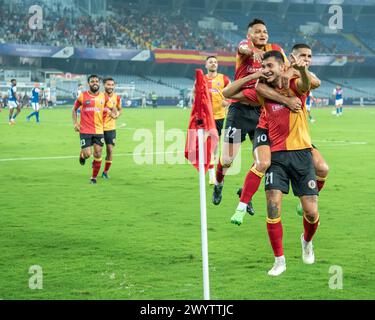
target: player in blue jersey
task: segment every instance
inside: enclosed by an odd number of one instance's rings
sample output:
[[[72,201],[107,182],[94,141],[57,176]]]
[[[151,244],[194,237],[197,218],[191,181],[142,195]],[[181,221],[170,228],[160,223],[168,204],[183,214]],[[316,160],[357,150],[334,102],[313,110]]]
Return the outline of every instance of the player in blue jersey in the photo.
[[[40,100],[39,95],[42,91],[39,87],[39,83],[35,83],[34,87],[31,93],[31,105],[34,111],[28,116],[26,117],[27,121],[30,121],[31,117],[35,116],[36,118],[36,122],[38,123],[40,122],[39,117],[40,104],[39,103]]]
[[[315,122],[315,120],[312,116],[311,113],[311,109],[314,98],[313,97],[312,91],[310,91],[309,94],[306,99],[306,108],[308,115],[309,120],[311,123]]]
[[[333,90],[333,94],[335,98],[336,114],[336,116],[341,116],[343,113],[343,91],[340,85],[337,85],[335,89]]]
[[[11,86],[9,87],[8,96],[9,117],[9,122],[10,126],[15,124],[15,119],[21,111],[21,108],[17,94],[16,79],[11,79]],[[14,109],[18,109],[17,110],[16,114],[14,114]]]

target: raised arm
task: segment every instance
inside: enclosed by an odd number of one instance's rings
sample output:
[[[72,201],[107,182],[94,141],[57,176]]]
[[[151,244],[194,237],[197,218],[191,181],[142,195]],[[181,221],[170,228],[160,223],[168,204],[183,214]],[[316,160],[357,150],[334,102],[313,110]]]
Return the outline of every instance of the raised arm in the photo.
[[[297,70],[298,70],[300,74],[300,78],[297,79],[296,84],[297,88],[300,93],[305,93],[311,90],[311,85],[310,74],[307,67],[307,63],[301,58],[300,59],[296,59],[292,53],[292,57],[293,57],[295,61],[292,66]]]

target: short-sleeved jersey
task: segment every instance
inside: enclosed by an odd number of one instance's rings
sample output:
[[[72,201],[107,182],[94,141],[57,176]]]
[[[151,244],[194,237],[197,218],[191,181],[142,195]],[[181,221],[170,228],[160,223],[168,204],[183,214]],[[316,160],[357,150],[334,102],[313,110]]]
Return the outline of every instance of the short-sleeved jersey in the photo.
[[[225,109],[222,105],[223,100],[225,100],[224,95],[223,97],[222,91],[230,82],[230,80],[226,75],[218,73],[216,77],[214,78],[209,78],[207,74],[205,76],[207,80],[209,93],[210,93],[210,97],[212,102],[213,112],[214,118],[215,120],[220,119],[224,119],[225,117]]]
[[[242,54],[239,52],[239,48],[244,45],[249,45],[251,40],[245,39],[240,42],[238,46],[236,58],[235,75],[235,80],[243,78],[251,74],[258,72],[262,68],[261,62],[257,62],[251,57],[247,55]],[[288,63],[288,60],[283,50],[279,45],[275,44],[266,44],[263,48],[264,52],[275,50],[280,52],[283,54],[285,63]],[[252,80],[243,86],[243,88],[251,88],[255,87],[257,80]]]
[[[335,100],[339,100],[343,99],[343,91],[340,87],[340,89],[336,89],[336,87],[333,91],[333,93],[335,96]]]
[[[105,94],[106,96],[107,101],[104,110],[104,131],[108,131],[115,130],[116,128],[116,120],[112,118],[109,114],[113,108],[117,108],[118,111],[120,111],[122,107],[121,102],[121,97],[119,96],[115,93],[113,93],[111,97],[107,94]]]
[[[16,102],[17,100],[16,94],[17,90],[16,86],[12,86],[9,88],[8,95],[8,101]]]
[[[277,102],[259,97],[264,107],[257,127],[268,129],[268,133],[271,145],[271,152],[282,151],[307,149],[312,147],[307,118],[306,101],[306,93],[304,94],[299,93],[296,84],[296,77],[290,81],[290,90],[292,90],[295,96],[301,99],[302,103],[302,111],[297,113],[291,112],[288,107]]]
[[[75,110],[80,109],[80,133],[85,134],[103,134],[104,122],[104,109],[106,102],[106,98],[104,94],[100,92],[95,95],[87,91],[81,93],[75,102],[74,107]]]
[[[38,88],[33,88],[31,95],[31,102],[34,103],[38,103],[39,101],[39,97],[40,89]]]

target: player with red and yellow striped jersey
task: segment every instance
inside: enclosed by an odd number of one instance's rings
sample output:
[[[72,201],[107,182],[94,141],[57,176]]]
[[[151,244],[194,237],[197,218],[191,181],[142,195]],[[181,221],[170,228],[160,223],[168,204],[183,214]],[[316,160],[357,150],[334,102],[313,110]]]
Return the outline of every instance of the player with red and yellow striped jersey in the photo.
[[[89,75],[88,80],[89,90],[81,93],[75,102],[72,112],[72,117],[75,131],[80,132],[80,139],[81,151],[79,159],[80,164],[84,165],[86,160],[91,156],[91,146],[94,150],[93,155],[94,157],[93,166],[93,173],[91,179],[91,184],[96,184],[96,178],[100,169],[102,158],[101,160],[102,149],[104,142],[104,108],[106,104],[106,98],[104,93],[99,92],[100,84],[98,75]],[[77,112],[79,108],[80,112],[80,121],[78,122]]]
[[[116,119],[122,114],[121,97],[114,92],[115,86],[115,82],[113,78],[105,78],[103,81],[104,85],[105,93],[107,101],[104,111],[105,118],[104,125],[104,138],[106,145],[106,161],[104,170],[102,174],[102,178],[108,179],[108,172],[111,166],[113,159],[113,148],[116,142]]]
[[[314,264],[315,258],[312,243],[312,239],[317,229],[319,222],[319,217],[317,200],[318,190],[312,152],[312,147],[307,118],[306,105],[305,105],[307,94],[311,88],[311,82],[309,73],[307,69],[307,62],[302,58],[294,60],[293,67],[299,71],[300,77],[291,79],[288,91],[282,94],[292,94],[302,101],[302,111],[294,113],[284,105],[269,99],[259,98],[263,104],[264,108],[258,127],[267,131],[268,135],[264,133],[264,140],[268,139],[271,150],[271,164],[266,173],[265,186],[266,191],[268,215],[267,222],[267,229],[275,258],[275,263],[268,273],[272,276],[278,276],[286,270],[286,264],[283,249],[282,239],[283,231],[281,221],[282,194],[289,192],[289,184],[291,183],[294,195],[299,197],[304,211],[304,218],[303,222],[304,232],[301,236],[302,254],[303,263]],[[282,92],[286,90],[280,87],[280,75],[286,68],[282,55],[276,51],[272,51],[265,54],[263,58],[262,71],[268,85]],[[232,219],[237,220],[236,214]]]
[[[205,66],[207,70],[207,74],[205,76],[207,80],[208,86],[209,91],[212,104],[213,112],[214,117],[219,137],[222,131],[226,114],[226,107],[230,104],[225,99],[222,93],[223,89],[230,83],[230,78],[223,74],[218,73],[218,61],[216,56],[207,56]],[[215,182],[215,163],[217,159],[218,146],[217,146],[208,169],[209,175],[209,184],[213,185]]]
[[[222,155],[218,164],[216,172],[216,182],[213,193],[212,200],[215,205],[219,205],[222,198],[222,190],[226,173],[232,164],[238,153],[241,143],[249,136],[250,140],[253,140],[255,131],[261,111],[261,107],[258,101],[241,101],[229,96],[225,97],[232,99],[232,103],[229,107],[226,119],[224,141],[222,149]],[[265,22],[259,19],[255,19],[249,23],[248,28],[247,39],[240,43],[237,52],[236,63],[235,80],[243,79],[248,76],[256,74],[261,68],[262,57],[265,52],[276,48],[285,58],[286,63],[287,59],[281,47],[275,44],[268,44],[268,34]],[[257,77],[249,81],[244,82],[242,88],[253,91],[253,95],[256,96],[256,91]]]

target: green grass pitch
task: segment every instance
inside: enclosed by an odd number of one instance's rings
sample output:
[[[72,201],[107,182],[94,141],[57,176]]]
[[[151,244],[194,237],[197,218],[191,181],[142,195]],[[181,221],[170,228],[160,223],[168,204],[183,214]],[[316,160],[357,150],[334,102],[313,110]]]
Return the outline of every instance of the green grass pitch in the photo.
[[[1,189],[0,196],[0,299],[199,299],[203,297],[200,231],[198,172],[190,165],[153,164],[137,166],[131,155],[137,144],[132,138],[136,128],[148,128],[154,132],[156,120],[165,121],[165,129],[176,128],[186,130],[190,109],[125,110],[118,124],[127,123],[118,132],[116,153],[108,182],[98,178],[98,185],[89,185],[90,163],[82,168],[78,162],[79,140],[71,125],[70,109],[41,110],[41,124],[26,123],[25,117],[29,110],[23,110],[14,127],[7,124],[7,109],[0,113],[0,127],[1,141],[0,168]],[[288,270],[278,278],[270,278],[266,273],[273,263],[273,256],[267,235],[265,222],[266,210],[263,184],[254,199],[255,217],[246,216],[243,226],[238,227],[229,223],[237,203],[236,189],[241,185],[251,163],[250,142],[243,144],[241,174],[227,177],[224,188],[222,204],[217,208],[211,204],[211,187],[207,187],[207,197],[210,286],[212,299],[375,299],[375,253],[373,249],[375,193],[374,161],[375,157],[375,108],[347,108],[340,119],[331,114],[332,107],[313,111],[317,121],[311,126],[313,139],[330,165],[331,170],[326,186],[319,199],[321,224],[314,240],[316,263],[310,266],[302,264],[299,236],[302,232],[302,221],[295,211],[297,200],[290,194],[284,198],[283,210],[284,242]],[[40,265],[43,271],[43,289],[33,291],[29,287],[29,268],[33,265]],[[343,290],[329,288],[330,266],[340,266],[343,271]]]

